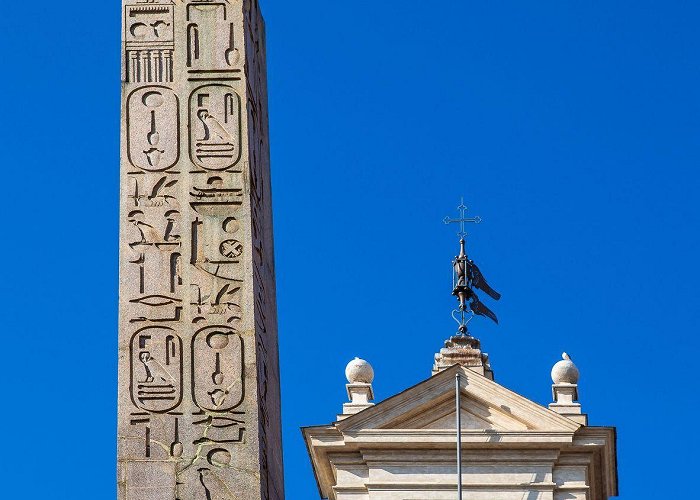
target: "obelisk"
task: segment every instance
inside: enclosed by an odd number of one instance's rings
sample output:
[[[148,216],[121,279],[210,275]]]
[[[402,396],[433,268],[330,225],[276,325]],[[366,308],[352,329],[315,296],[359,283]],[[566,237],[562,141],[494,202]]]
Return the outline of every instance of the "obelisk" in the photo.
[[[279,380],[268,139],[264,24],[256,0],[123,0],[123,14],[120,233],[118,493],[118,500],[283,500]]]

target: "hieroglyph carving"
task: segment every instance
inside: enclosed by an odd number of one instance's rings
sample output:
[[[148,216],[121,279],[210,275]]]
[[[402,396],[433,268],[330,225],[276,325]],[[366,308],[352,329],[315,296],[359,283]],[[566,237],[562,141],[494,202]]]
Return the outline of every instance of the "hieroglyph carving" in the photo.
[[[131,392],[132,400],[137,407],[149,411],[159,413],[166,412],[178,406],[182,398],[183,363],[182,342],[173,329],[162,327],[146,327],[136,332],[132,338],[130,351],[131,367]]]
[[[232,410],[242,404],[244,393],[244,366],[243,339],[234,329],[227,326],[211,326],[202,329],[194,335],[192,343],[192,384],[193,400],[200,409],[216,412],[223,412]]]
[[[243,201],[243,189],[235,186],[226,185],[222,177],[218,176],[213,176],[208,178],[206,184],[201,186],[194,185],[190,194],[192,199],[191,204],[192,208],[200,214],[205,215],[226,217],[236,207],[242,205]]]
[[[206,185],[201,187],[193,186],[190,195],[190,205],[193,210],[193,219],[191,227],[191,253],[190,264],[212,277],[239,283],[243,282],[243,261],[246,253],[242,228],[237,215],[238,209],[243,204],[243,190],[234,186],[219,176],[212,176],[207,181]]]
[[[167,87],[161,86],[151,86],[138,89],[129,95],[127,102],[127,146],[128,156],[131,164],[143,171],[152,172],[160,172],[168,170],[176,164],[179,158],[179,100],[173,91]]]
[[[235,218],[231,217],[224,220],[208,217],[201,218],[197,217],[192,224],[192,246],[191,263],[199,269],[212,276],[231,281],[243,282],[243,268],[242,261],[244,257],[245,247],[237,233],[238,229]]]
[[[177,178],[164,175],[160,175],[155,177],[150,183],[145,180],[134,177],[129,178],[130,186],[129,188],[130,192],[128,196],[131,202],[130,207],[139,207],[143,208],[152,207],[178,207],[178,200],[175,194],[175,187],[178,182]]]
[[[200,87],[193,92],[190,101],[190,116],[189,120],[190,142],[190,155],[193,163],[206,170],[215,171],[225,170],[233,166],[239,161],[241,153],[241,99],[231,86],[220,84],[212,84]]]
[[[222,285],[218,280],[212,279],[213,285],[206,288],[198,284],[191,284],[192,290],[191,294],[192,300],[190,304],[193,308],[193,315],[196,319],[208,316],[221,316],[227,322],[241,321],[240,293],[243,286],[239,283],[234,283],[226,282]]]
[[[227,2],[206,0],[193,0],[187,7],[187,59],[186,63],[190,73],[196,74],[209,73],[221,73],[222,77],[233,67],[240,62],[241,54],[238,47],[240,42],[236,39],[236,31],[233,17],[228,8]]]
[[[182,284],[181,255],[180,250],[182,237],[180,233],[180,211],[163,207],[151,207],[143,210],[137,209],[128,212],[126,226],[123,230],[128,244],[129,252],[125,252],[130,265],[124,271],[130,282],[138,284],[138,296],[132,298],[130,303],[154,307],[161,307],[167,304],[165,299],[170,299],[171,304],[177,302],[177,298],[172,297],[178,286]],[[135,319],[140,319],[142,315],[138,314]]]
[[[263,24],[256,0],[124,0],[124,60],[121,170],[119,500],[283,500],[279,427],[279,404],[273,252],[268,165]]]
[[[174,5],[169,1],[156,2],[152,1],[138,0],[126,4],[124,32],[126,64],[126,78],[127,82],[144,83],[160,83],[173,81],[173,58],[175,45],[174,36]]]

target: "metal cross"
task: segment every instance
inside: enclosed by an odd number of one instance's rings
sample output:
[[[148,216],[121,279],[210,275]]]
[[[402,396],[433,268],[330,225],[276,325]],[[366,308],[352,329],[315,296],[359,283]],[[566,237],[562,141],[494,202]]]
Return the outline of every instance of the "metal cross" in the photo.
[[[460,231],[458,232],[458,236],[463,239],[467,236],[465,229],[465,223],[471,223],[480,224],[483,220],[480,216],[472,217],[466,217],[466,213],[468,209],[464,202],[462,197],[461,203],[458,209],[460,213],[460,218],[456,219],[451,219],[449,216],[445,218],[443,222],[446,224],[459,223],[460,225]]]

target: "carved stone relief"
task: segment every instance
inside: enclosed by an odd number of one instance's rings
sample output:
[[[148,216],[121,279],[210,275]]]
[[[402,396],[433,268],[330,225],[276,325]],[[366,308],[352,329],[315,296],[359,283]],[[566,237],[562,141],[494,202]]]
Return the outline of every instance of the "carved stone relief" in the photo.
[[[172,168],[177,162],[179,158],[179,102],[177,96],[170,88],[158,86],[151,86],[136,90],[129,95],[127,102],[127,149],[129,159],[132,165],[144,171],[151,172],[161,172]]]
[[[241,205],[243,201],[243,189],[224,182],[223,178],[219,176],[212,176],[207,179],[206,184],[193,186],[191,193],[191,205],[194,210],[201,215],[218,216],[225,217],[236,207]]]
[[[193,163],[205,170],[214,171],[225,170],[233,166],[239,161],[241,153],[241,99],[231,86],[220,84],[211,84],[200,87],[193,92],[190,101],[190,116],[189,120],[190,140],[190,155]]]
[[[243,282],[243,262],[245,247],[241,240],[242,236],[239,232],[240,227],[234,216],[224,219],[204,216],[195,218],[192,224],[191,232],[192,236],[191,259],[191,264],[211,276],[234,282]]]
[[[174,6],[169,2],[158,3],[154,2],[134,1],[126,5],[125,20],[125,31],[124,35],[126,58],[126,77],[128,82],[147,83],[173,82],[174,28]]]
[[[166,412],[175,408],[180,404],[182,397],[183,363],[182,342],[173,329],[164,327],[146,327],[136,332],[132,338],[130,351],[131,361],[131,394],[134,404],[139,408],[152,412],[159,413]]]
[[[226,2],[222,2],[202,0],[194,0],[187,7],[187,66],[191,73],[200,73],[219,72],[223,73],[240,63],[241,57],[233,16]]]
[[[262,34],[257,2],[250,0],[124,0],[124,56],[120,294],[120,500],[166,498],[170,500],[255,500],[272,498],[270,491],[282,491],[281,476],[275,489],[270,487],[268,450],[280,439],[268,431],[274,425],[277,376],[275,342],[270,343],[270,335],[275,335],[274,290],[269,214],[267,150],[263,46],[257,41]],[[255,24],[255,50],[243,52],[251,23]],[[139,474],[151,474],[156,484],[151,484]]]
[[[147,179],[133,177],[129,178],[130,185],[128,198],[131,200],[130,207],[138,207],[142,209],[154,207],[170,207],[175,208],[179,206],[175,190],[178,180],[175,176],[158,175],[152,179],[149,183]]]
[[[242,404],[244,393],[244,378],[243,339],[235,330],[227,326],[211,326],[202,329],[194,335],[192,343],[192,383],[193,399],[197,406],[203,410],[219,412],[230,411]]]
[[[191,298],[192,314],[196,320],[208,316],[219,316],[222,320],[219,322],[231,323],[240,320],[242,311],[241,306],[241,291],[242,285],[238,283],[225,282],[214,279],[212,279],[209,286],[205,288],[201,285],[192,283]]]
[[[138,296],[130,299],[131,303],[136,305],[135,309],[141,310],[145,307],[161,308],[178,303],[178,299],[172,296],[182,281],[180,248],[181,244],[180,211],[164,207],[158,207],[143,210],[135,209],[128,212],[127,225],[123,231],[130,252],[125,252],[129,265],[125,271],[131,283],[138,283]],[[144,316],[135,314],[135,320],[142,320]]]

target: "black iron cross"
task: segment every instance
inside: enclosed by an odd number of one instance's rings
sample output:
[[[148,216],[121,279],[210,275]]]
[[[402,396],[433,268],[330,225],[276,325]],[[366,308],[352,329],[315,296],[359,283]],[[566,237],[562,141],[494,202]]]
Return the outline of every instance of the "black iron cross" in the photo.
[[[460,230],[457,235],[463,240],[467,235],[465,228],[465,223],[473,223],[478,224],[482,222],[482,218],[478,216],[474,217],[466,217],[466,213],[468,209],[465,205],[462,197],[461,203],[458,209],[460,213],[460,217],[457,219],[451,219],[449,216],[445,218],[443,222],[446,224],[459,223],[460,225]]]

